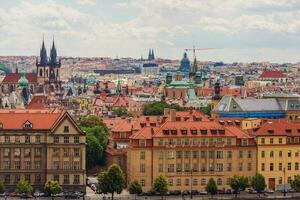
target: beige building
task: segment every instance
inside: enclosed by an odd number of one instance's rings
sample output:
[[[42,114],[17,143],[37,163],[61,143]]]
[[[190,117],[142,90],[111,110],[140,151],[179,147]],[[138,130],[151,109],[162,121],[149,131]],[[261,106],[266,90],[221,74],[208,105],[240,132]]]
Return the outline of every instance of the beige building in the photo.
[[[58,180],[64,190],[73,190],[85,192],[85,181],[86,177],[85,162],[85,134],[81,131],[72,118],[67,112],[60,110],[0,110],[0,178],[4,183],[7,189],[13,191],[19,180],[26,180],[32,185],[34,189],[42,189],[46,180]]]
[[[173,191],[177,190],[182,191],[193,189],[199,191],[204,189],[208,180],[213,177],[218,184],[218,189],[223,190],[229,188],[229,179],[234,175],[253,176],[256,172],[256,146],[254,138],[245,133],[238,128],[233,126],[224,126],[212,121],[174,121],[170,120],[159,127],[145,127],[130,137],[130,143],[127,152],[127,178],[128,184],[134,180],[138,180],[143,187],[143,191],[147,191],[151,190],[153,180],[161,174],[166,177],[169,184],[169,190]]]

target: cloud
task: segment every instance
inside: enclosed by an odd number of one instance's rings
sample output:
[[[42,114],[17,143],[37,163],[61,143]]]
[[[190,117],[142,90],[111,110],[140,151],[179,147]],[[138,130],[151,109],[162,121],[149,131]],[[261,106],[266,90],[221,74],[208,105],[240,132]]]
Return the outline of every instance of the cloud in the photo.
[[[95,0],[77,0],[77,3],[81,5],[94,5],[96,3]]]
[[[118,3],[114,3],[113,6],[119,8],[128,8],[129,6],[130,5],[126,2],[116,2]]]

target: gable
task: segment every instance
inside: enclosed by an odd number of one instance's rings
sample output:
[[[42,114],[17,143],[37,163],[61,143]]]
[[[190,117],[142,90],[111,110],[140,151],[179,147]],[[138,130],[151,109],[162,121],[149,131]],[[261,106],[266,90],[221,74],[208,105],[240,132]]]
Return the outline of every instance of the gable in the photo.
[[[53,134],[60,135],[66,135],[71,134],[69,135],[79,134],[83,134],[83,133],[80,129],[72,119],[69,115],[69,114],[66,113],[58,123],[57,123],[52,131]]]

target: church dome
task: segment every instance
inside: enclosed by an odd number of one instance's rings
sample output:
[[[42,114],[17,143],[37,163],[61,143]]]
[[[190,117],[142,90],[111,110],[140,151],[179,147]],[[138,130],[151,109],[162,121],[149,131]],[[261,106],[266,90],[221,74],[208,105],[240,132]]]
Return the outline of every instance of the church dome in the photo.
[[[190,61],[188,57],[187,58],[187,53],[185,52],[182,59],[180,65],[180,69],[178,69],[182,72],[189,72],[190,68]]]
[[[22,88],[28,87],[28,83],[30,82],[26,79],[26,75],[24,67],[22,70],[21,76],[18,82],[19,87]]]

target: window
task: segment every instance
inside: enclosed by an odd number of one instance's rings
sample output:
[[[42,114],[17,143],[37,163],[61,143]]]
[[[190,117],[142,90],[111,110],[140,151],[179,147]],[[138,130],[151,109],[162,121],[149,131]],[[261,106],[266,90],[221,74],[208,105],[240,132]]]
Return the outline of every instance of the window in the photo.
[[[274,164],[272,163],[270,163],[270,171],[273,171],[274,169]]]
[[[291,163],[288,163],[288,170],[291,170]]]
[[[140,164],[140,171],[141,173],[145,173],[145,164]]]
[[[53,179],[54,181],[58,181],[59,183],[59,175],[53,175]]]
[[[197,179],[193,179],[193,184],[194,186],[198,185],[198,180]]]
[[[177,141],[177,145],[179,145],[180,147],[181,143],[181,139],[179,138],[175,141]]]
[[[19,157],[20,155],[20,148],[15,148],[14,151],[14,155],[15,157]]]
[[[265,138],[261,138],[261,144],[265,144]]]
[[[193,158],[198,158],[198,151],[193,151],[192,154],[193,154]]]
[[[189,145],[190,143],[190,141],[187,137],[185,140],[185,145]]]
[[[201,151],[201,158],[206,158],[206,151]]]
[[[252,158],[252,151],[248,151],[248,158]]]
[[[270,138],[270,144],[273,144],[274,141],[273,138]]]
[[[23,128],[28,129],[32,128],[32,124],[28,121],[26,121],[23,126]]]
[[[190,153],[192,152],[188,151],[184,151],[184,158],[190,158]]]
[[[223,170],[223,164],[221,163],[217,163],[216,165],[216,169],[218,172],[222,172]]]
[[[174,151],[168,151],[167,154],[168,152],[167,156],[168,154],[168,159],[174,159],[175,155],[174,157]]]
[[[15,174],[15,177],[14,184],[17,184],[20,180],[20,175],[19,174]]]
[[[31,167],[31,162],[29,161],[25,161],[25,169],[30,169]]]
[[[73,166],[74,169],[76,170],[80,169],[80,162],[78,161],[74,161]]]
[[[177,186],[180,186],[181,184],[181,179],[179,178],[177,178],[176,183]]]
[[[263,163],[261,163],[261,171],[264,171],[265,169],[265,164]]]
[[[182,157],[182,151],[176,151],[176,157],[177,159],[181,159]]]
[[[64,156],[69,156],[69,149],[65,148],[64,149]]]
[[[185,186],[189,186],[189,182],[190,182],[188,178],[186,178],[185,181]]]
[[[168,184],[169,186],[173,186],[173,179],[171,178],[168,179]]]
[[[10,161],[4,161],[4,169],[10,169]]]
[[[239,153],[239,158],[243,158],[243,151],[240,150]]]
[[[273,158],[274,156],[274,152],[272,151],[270,151],[270,157]]]
[[[35,135],[35,142],[37,143],[41,143],[41,138],[38,134],[36,137]]]
[[[36,174],[35,177],[35,183],[41,183],[41,175],[40,174]]]
[[[58,142],[59,144],[59,136],[54,136],[53,141],[53,142],[57,144]]]
[[[227,138],[227,145],[230,146],[232,145],[232,139],[231,138]]]
[[[20,161],[15,161],[15,169],[20,169]]]
[[[232,151],[227,151],[227,158],[232,158]]]
[[[31,153],[31,149],[29,148],[25,148],[24,152],[24,156],[29,157],[30,157]]]
[[[279,138],[278,141],[279,144],[282,144],[282,138]]]
[[[68,136],[64,136],[64,143],[67,144],[69,143],[69,137]]]
[[[214,158],[215,156],[214,155],[214,151],[209,151],[209,158]]]
[[[279,151],[279,157],[282,157],[282,151]]]
[[[140,139],[139,142],[139,146],[144,147],[146,146],[146,140],[144,139]]]
[[[41,156],[41,150],[42,152],[41,148],[35,148],[35,156]]]
[[[288,157],[291,157],[292,153],[292,151],[290,149],[288,152]]]
[[[217,178],[217,185],[222,185],[222,178]]]
[[[41,162],[39,161],[35,161],[35,169],[40,169],[41,167]]]
[[[69,163],[69,161],[64,161],[63,164],[63,169],[66,170],[70,168]]]
[[[10,149],[9,148],[5,148],[4,151],[4,156],[7,157],[10,155]]]
[[[65,184],[69,184],[69,175],[64,175],[63,183]]]
[[[247,166],[247,170],[250,171],[252,170],[252,163],[248,163]]]
[[[283,181],[282,177],[279,177],[278,183],[281,184],[283,183]]]
[[[279,171],[282,171],[282,163],[279,163],[278,168]]]
[[[223,151],[217,151],[217,156],[216,154],[217,159],[222,159],[223,157]]]
[[[203,185],[201,186],[206,185],[206,179],[204,178],[201,179],[201,185]]]
[[[298,149],[295,153],[295,157],[299,157],[299,151]]]
[[[59,161],[53,161],[53,169],[59,169]]]
[[[145,185],[145,181],[146,180],[142,179],[140,181],[141,186],[144,187]]]
[[[74,136],[74,143],[79,144],[80,142],[80,137],[78,136]]]
[[[74,175],[74,182],[72,183],[77,184],[81,183],[80,182],[80,176],[78,175]]]
[[[239,163],[238,167],[239,171],[243,171],[243,163]]]
[[[168,172],[174,172],[174,164],[168,164]]]
[[[15,143],[18,143],[16,144],[20,143],[20,136],[15,136]]]
[[[53,148],[53,156],[59,156],[59,148]]]
[[[265,151],[261,151],[261,157],[264,158],[265,156]]]
[[[227,163],[227,171],[230,172],[232,171],[232,164],[231,163]]]
[[[10,174],[5,174],[4,177],[4,184],[10,184]]]
[[[159,151],[158,154],[159,159],[163,159],[163,151]]]
[[[30,136],[25,136],[25,143],[30,143]]]
[[[160,146],[164,145],[163,144],[163,139],[159,139],[158,144]]]
[[[79,155],[80,157],[80,148],[74,148],[74,156],[78,157]]]
[[[69,131],[69,126],[64,126],[64,133],[68,133]]]
[[[297,161],[295,164],[295,170],[299,170],[299,163]]]
[[[31,182],[31,178],[30,174],[25,174],[25,182],[26,180],[29,184]]]
[[[182,165],[181,164],[177,164],[176,167],[176,172],[181,172],[182,170]]]
[[[10,136],[5,136],[5,143],[10,143]]]
[[[160,163],[158,166],[158,172],[163,172],[163,164]]]

